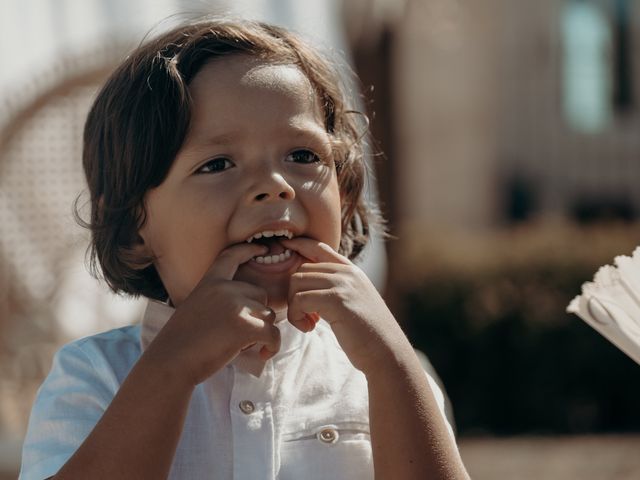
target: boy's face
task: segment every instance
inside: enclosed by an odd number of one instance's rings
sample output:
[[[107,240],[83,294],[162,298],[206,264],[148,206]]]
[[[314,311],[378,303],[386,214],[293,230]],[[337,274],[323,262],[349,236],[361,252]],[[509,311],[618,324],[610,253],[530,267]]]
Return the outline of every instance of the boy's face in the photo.
[[[246,55],[234,55],[207,63],[189,85],[193,103],[190,129],[165,181],[146,195],[147,220],[140,232],[146,248],[158,258],[155,265],[174,305],[178,306],[190,293],[223,249],[242,243],[257,233],[282,231],[319,240],[337,249],[341,233],[341,203],[329,135],[325,130],[319,102],[306,76],[296,66],[272,64]],[[281,244],[271,238],[269,259],[260,264],[254,259],[240,266],[234,278],[265,288],[268,293],[270,306],[276,310],[286,309],[289,278],[303,261],[295,252],[288,259]]]

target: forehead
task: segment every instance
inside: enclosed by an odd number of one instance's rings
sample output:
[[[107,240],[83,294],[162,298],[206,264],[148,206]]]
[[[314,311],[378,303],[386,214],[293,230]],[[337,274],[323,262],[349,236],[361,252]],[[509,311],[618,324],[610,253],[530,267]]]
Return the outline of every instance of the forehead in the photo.
[[[306,76],[297,66],[289,64],[282,64],[268,63],[261,61],[255,61],[251,59],[237,58],[235,64],[236,69],[230,69],[229,72],[234,71],[240,76],[239,82],[242,87],[251,88],[258,88],[269,89],[296,95],[309,96],[313,96],[314,93],[311,84]]]
[[[305,93],[310,94],[314,92],[308,79],[298,66],[288,63],[280,63],[273,61],[265,60],[245,54],[233,54],[228,56],[211,59],[203,65],[190,84],[191,89],[200,89],[210,82],[214,82],[224,84],[235,83],[239,86],[249,88],[253,87],[274,88],[284,91],[291,90],[299,94]]]
[[[206,63],[194,78],[189,87],[193,101],[192,114],[192,128],[197,129],[199,124],[209,128],[216,126],[229,128],[233,125],[249,120],[254,123],[262,120],[273,124],[284,122],[310,122],[323,125],[323,117],[315,90],[306,75],[296,65],[276,63],[244,55],[233,55],[228,57],[219,58]]]

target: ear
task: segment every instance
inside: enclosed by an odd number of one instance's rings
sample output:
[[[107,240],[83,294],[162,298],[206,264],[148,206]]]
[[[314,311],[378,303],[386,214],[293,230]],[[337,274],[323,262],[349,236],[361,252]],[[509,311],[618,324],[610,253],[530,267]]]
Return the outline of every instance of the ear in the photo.
[[[126,249],[127,251],[127,262],[131,268],[138,270],[144,269],[152,265],[155,258],[154,253],[149,241],[147,241],[148,235],[147,229],[144,225],[137,230],[131,233],[131,239]]]
[[[131,232],[131,239],[129,245],[129,249],[132,255],[138,258],[140,263],[145,265],[145,268],[153,263],[156,256],[153,251],[151,239],[152,237],[146,217],[146,213],[138,214],[139,223],[136,230]]]
[[[133,240],[127,248],[124,251],[121,258],[129,267],[135,270],[141,270],[145,269],[153,264],[154,256],[152,251],[144,241],[143,237],[137,233],[136,233]]]
[[[130,245],[131,254],[141,257],[152,257],[153,253],[144,239],[140,232],[136,232],[132,241]]]
[[[146,201],[146,196],[143,204],[136,207],[136,230],[130,232],[131,237],[130,244],[131,252],[148,265],[152,263],[155,256],[150,239],[152,237],[147,220]]]

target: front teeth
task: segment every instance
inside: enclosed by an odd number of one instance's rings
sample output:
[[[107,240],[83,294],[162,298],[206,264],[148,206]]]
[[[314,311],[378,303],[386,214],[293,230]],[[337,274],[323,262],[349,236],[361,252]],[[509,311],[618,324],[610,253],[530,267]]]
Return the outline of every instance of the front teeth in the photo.
[[[268,238],[275,236],[284,236],[290,239],[293,237],[293,233],[286,229],[282,229],[284,230],[279,230],[275,231],[267,230],[257,233],[253,235],[246,240],[250,244],[254,239],[258,239],[263,237]]]
[[[279,254],[280,255],[275,255],[257,256],[252,259],[258,263],[265,264],[276,264],[282,262],[291,257],[292,252],[288,248],[284,252]]]

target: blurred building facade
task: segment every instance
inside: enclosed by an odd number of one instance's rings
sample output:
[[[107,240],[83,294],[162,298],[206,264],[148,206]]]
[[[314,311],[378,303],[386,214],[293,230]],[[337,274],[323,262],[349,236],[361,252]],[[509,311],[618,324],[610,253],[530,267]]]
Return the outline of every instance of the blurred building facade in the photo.
[[[374,92],[373,109],[385,112],[374,119],[373,132],[380,136],[390,164],[382,166],[380,176],[387,211],[397,232],[414,231],[476,233],[512,223],[542,217],[563,218],[584,221],[610,217],[633,220],[640,211],[640,191],[635,184],[640,175],[640,117],[637,100],[640,83],[639,69],[640,5],[632,0],[488,0],[472,2],[445,0],[406,0],[390,14],[378,5],[392,2],[372,1],[353,8],[354,27],[350,30],[365,83],[388,85],[387,92]],[[382,62],[392,67],[387,79],[377,66]]]

